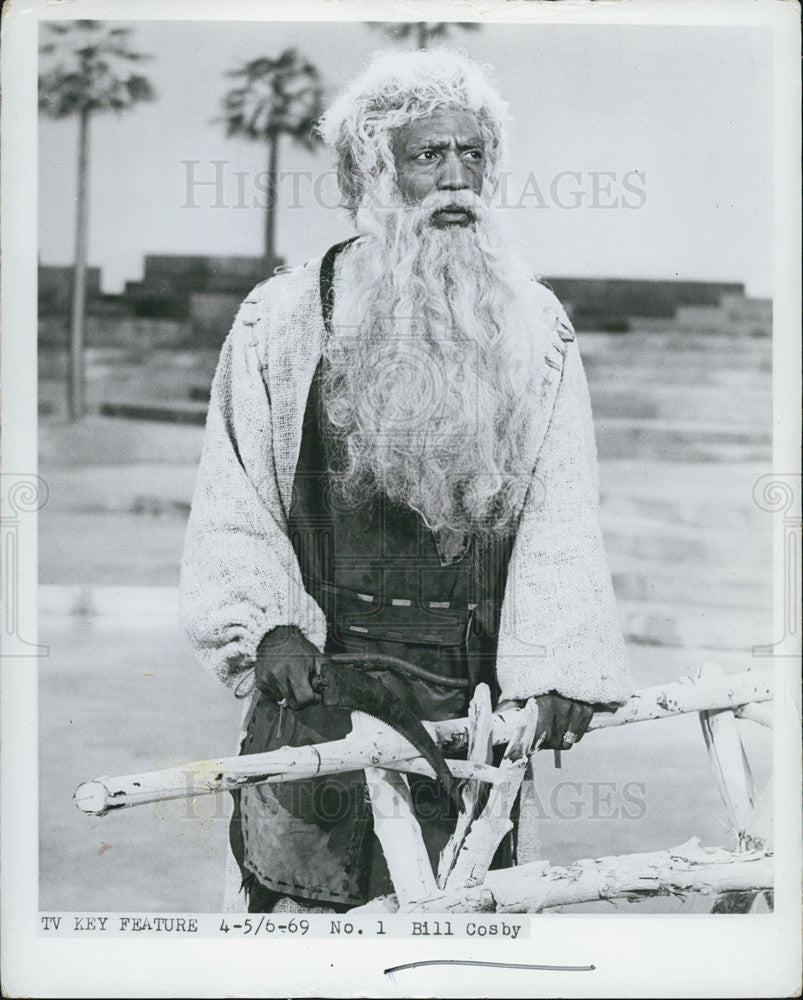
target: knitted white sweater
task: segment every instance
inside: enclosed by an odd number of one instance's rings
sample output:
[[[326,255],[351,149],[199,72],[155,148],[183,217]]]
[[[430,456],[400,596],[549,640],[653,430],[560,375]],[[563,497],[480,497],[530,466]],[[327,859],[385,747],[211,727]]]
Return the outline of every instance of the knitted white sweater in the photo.
[[[320,258],[259,284],[242,304],[220,358],[213,384],[205,440],[182,559],[181,587],[183,624],[199,659],[232,687],[253,664],[258,643],[269,630],[283,624],[296,624],[320,650],[327,634],[324,613],[305,590],[286,528],[307,397],[325,337],[318,287]],[[596,452],[587,386],[573,331],[555,295],[539,284],[536,294],[544,313],[533,318],[534,342],[537,346],[532,431],[533,478],[511,558],[501,615],[496,669],[503,698],[520,699],[553,691],[588,702],[622,702],[632,691],[599,524]]]

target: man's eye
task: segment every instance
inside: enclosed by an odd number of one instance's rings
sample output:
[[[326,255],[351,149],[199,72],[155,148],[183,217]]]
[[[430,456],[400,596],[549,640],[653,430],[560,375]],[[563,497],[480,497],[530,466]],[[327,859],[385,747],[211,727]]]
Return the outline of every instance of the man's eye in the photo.
[[[480,160],[484,157],[482,151],[478,149],[468,150],[465,155],[472,159],[476,160]]]
[[[417,160],[421,160],[429,162],[436,158],[436,153],[432,150],[424,150],[414,158]]]

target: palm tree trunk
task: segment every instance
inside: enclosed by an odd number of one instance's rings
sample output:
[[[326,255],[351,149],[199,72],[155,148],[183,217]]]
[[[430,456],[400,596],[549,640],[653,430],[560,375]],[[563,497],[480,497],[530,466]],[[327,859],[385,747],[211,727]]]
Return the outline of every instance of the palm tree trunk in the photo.
[[[88,231],[88,171],[89,127],[90,111],[82,108],[79,119],[79,139],[78,162],[77,205],[69,351],[68,386],[68,413],[70,421],[78,420],[85,414],[84,333],[84,325],[86,298],[86,278]]]
[[[271,274],[275,264],[275,221],[277,197],[277,167],[279,134],[275,133],[269,136],[268,143],[267,188],[267,200],[265,220],[264,247],[265,267],[267,274]]]

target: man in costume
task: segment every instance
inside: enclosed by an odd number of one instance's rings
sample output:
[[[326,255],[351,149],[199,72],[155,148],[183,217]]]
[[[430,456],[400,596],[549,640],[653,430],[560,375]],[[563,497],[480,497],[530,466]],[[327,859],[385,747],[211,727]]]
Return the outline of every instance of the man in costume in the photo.
[[[241,751],[249,753],[340,738],[351,728],[347,711],[323,708],[309,680],[317,652],[386,653],[413,663],[417,675],[386,673],[382,679],[424,720],[463,716],[475,685],[484,680],[500,701],[537,698],[541,746],[566,751],[583,736],[595,707],[617,705],[631,690],[599,524],[595,442],[586,383],[572,327],[553,293],[532,278],[507,247],[489,205],[504,154],[506,109],[484,70],[454,52],[436,51],[381,55],[332,105],[319,128],[337,158],[339,183],[358,235],[302,266],[287,270],[258,286],[242,305],[218,363],[182,567],[183,612],[186,630],[199,658],[235,691],[254,685]],[[232,822],[231,841],[251,910],[344,910],[391,889],[360,772],[242,790]],[[455,808],[434,780],[410,775],[411,796],[433,864],[454,826]]]

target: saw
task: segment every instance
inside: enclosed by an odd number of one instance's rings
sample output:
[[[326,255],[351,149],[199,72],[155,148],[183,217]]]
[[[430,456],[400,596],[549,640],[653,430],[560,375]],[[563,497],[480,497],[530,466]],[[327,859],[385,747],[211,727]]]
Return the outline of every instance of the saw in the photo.
[[[339,655],[334,656],[316,655],[310,678],[311,685],[325,707],[361,711],[385,723],[415,747],[418,752],[431,766],[437,779],[460,811],[463,806],[458,783],[451,774],[442,751],[422,723],[402,700],[382,682],[366,671],[373,665],[378,669],[386,669],[389,664],[384,663],[385,657]],[[354,663],[362,664],[362,669],[355,668]]]

